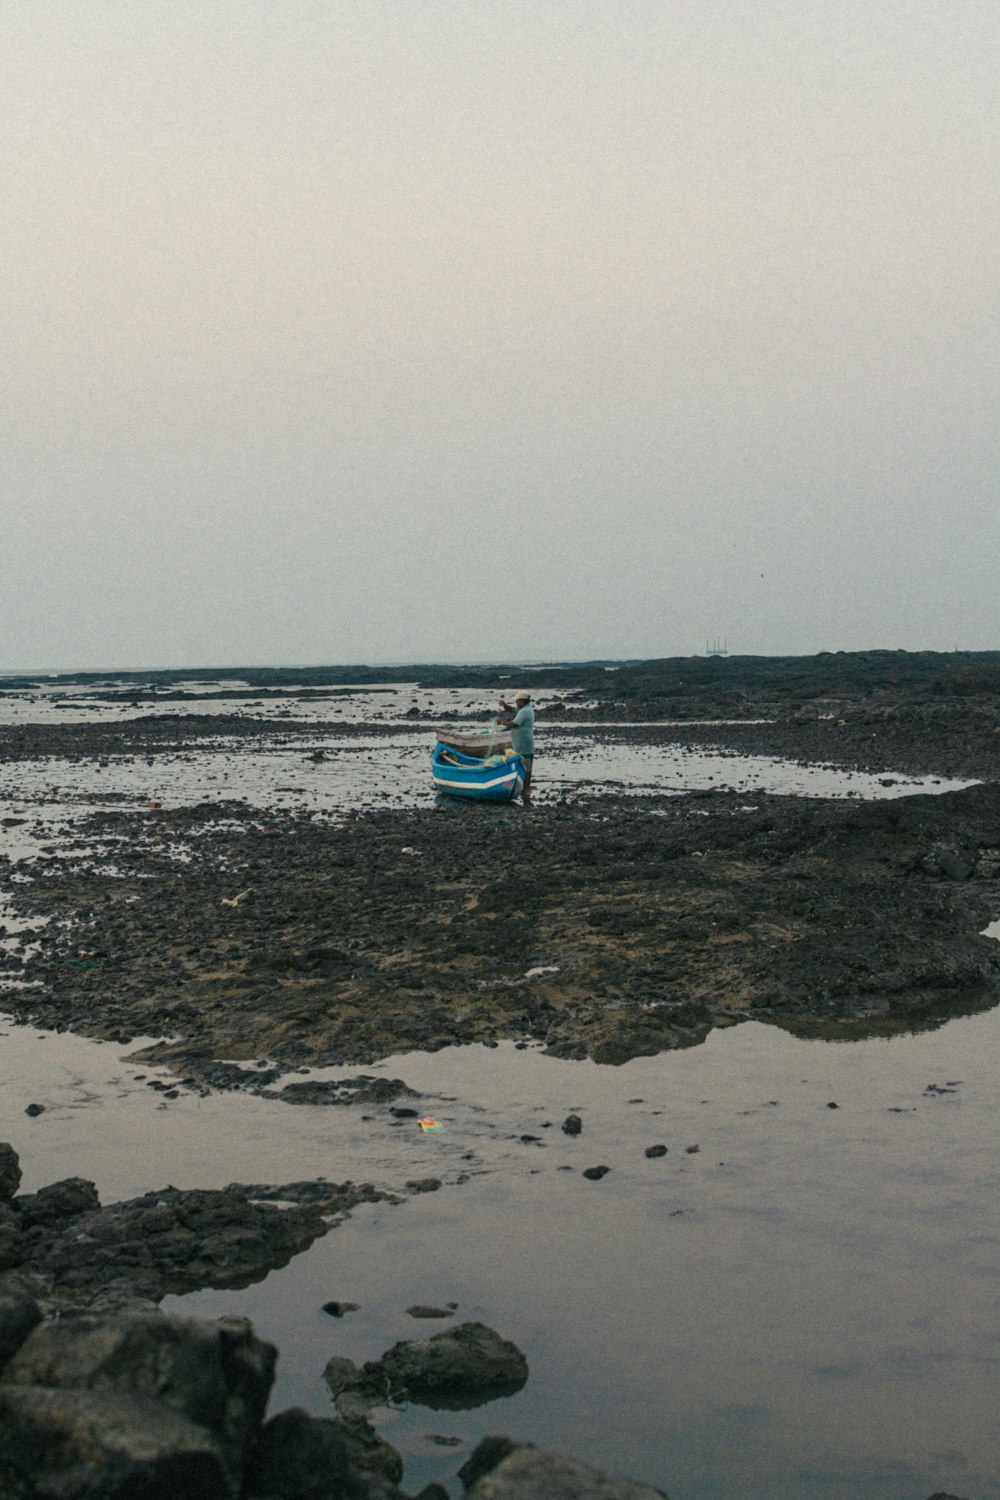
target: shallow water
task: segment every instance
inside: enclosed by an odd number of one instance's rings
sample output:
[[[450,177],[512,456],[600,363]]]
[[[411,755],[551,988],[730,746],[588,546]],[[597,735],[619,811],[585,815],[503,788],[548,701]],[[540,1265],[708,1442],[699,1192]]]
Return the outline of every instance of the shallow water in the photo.
[[[1000,1492],[994,1425],[1000,1370],[1000,1193],[994,1101],[1000,1050],[1000,1012],[951,1022],[937,1033],[849,1044],[804,1042],[756,1023],[713,1034],[703,1047],[613,1068],[549,1059],[528,1049],[471,1047],[391,1059],[378,1068],[420,1088],[443,1133],[392,1128],[405,1164],[453,1183],[464,1166],[470,1180],[394,1207],[368,1208],[256,1289],[169,1300],[171,1305],[213,1315],[242,1308],[282,1351],[274,1409],[294,1404],[329,1413],[321,1370],[332,1353],[375,1359],[394,1339],[428,1336],[443,1325],[409,1319],[409,1304],[458,1302],[457,1319],[480,1318],[523,1347],[533,1374],[521,1394],[473,1413],[434,1413],[418,1407],[385,1414],[384,1434],[407,1456],[410,1486],[452,1474],[478,1436],[494,1430],[522,1435],[668,1489],[675,1499],[918,1500],[941,1488],[983,1498]],[[362,1310],[334,1323],[319,1309],[329,1299],[360,1302]],[[583,1116],[583,1135],[570,1139],[558,1127],[571,1109]],[[612,1169],[600,1183],[584,1180],[579,1169],[599,1163]],[[384,1169],[384,1130],[375,1126],[369,1148]],[[461,1437],[462,1447],[442,1449],[427,1437],[436,1433]],[[647,1160],[645,1147],[666,1143],[668,1156]],[[321,1131],[331,1110],[305,1109]],[[366,1170],[363,1150],[351,1162],[355,1179]]]
[[[321,1371],[332,1353],[373,1359],[398,1338],[427,1336],[445,1325],[408,1318],[409,1305],[459,1303],[456,1319],[482,1319],[525,1349],[532,1375],[521,1394],[470,1413],[437,1413],[418,1407],[379,1414],[383,1434],[405,1453],[408,1487],[452,1475],[479,1436],[495,1430],[525,1436],[668,1489],[675,1499],[920,1500],[942,1488],[982,1500],[1000,1493],[994,1426],[1000,1369],[1000,1188],[994,1101],[1000,1050],[1000,1010],[915,1036],[840,1044],[802,1041],[755,1022],[712,1034],[702,1047],[612,1068],[548,1058],[531,1049],[470,1047],[391,1058],[369,1071],[405,1078],[445,1128],[431,1134],[375,1108],[293,1106],[241,1095],[162,1099],[145,1081],[158,1075],[116,1046],[7,1026],[0,1050],[0,1134],[21,1152],[25,1192],[68,1174],[92,1177],[106,1202],[162,1186],[222,1186],[230,1181],[371,1180],[389,1188],[432,1174],[445,1186],[397,1206],[371,1205],[256,1288],[167,1299],[165,1307],[210,1315],[241,1311],[282,1351],[272,1411],[294,1404],[330,1413]],[[361,1303],[361,1311],[335,1321],[319,1309],[330,1299]],[[571,1110],[582,1115],[583,1134],[569,1138],[558,1127]],[[581,1168],[601,1163],[612,1169],[600,1183],[583,1179]],[[659,1160],[643,1155],[656,1142],[670,1148]],[[47,1106],[34,1120],[22,1113],[30,1101]],[[459,1439],[445,1449],[429,1434]]]
[[[353,809],[429,807],[439,800],[429,773],[433,733],[410,731],[376,737],[361,732],[346,739],[305,738],[282,744],[226,740],[153,756],[110,756],[105,763],[56,757],[0,763],[0,804],[6,817],[30,819],[37,830],[6,830],[0,851],[16,858],[21,844],[38,840],[38,828],[67,830],[72,823],[98,809],[170,808],[237,799],[254,807],[336,818]],[[821,766],[802,766],[768,757],[744,757],[693,750],[670,744],[637,744],[617,739],[614,731],[554,730],[539,738],[535,783],[535,802],[610,792],[634,794],[718,790],[824,797],[889,797],[957,789],[969,782],[937,778],[883,777]]]

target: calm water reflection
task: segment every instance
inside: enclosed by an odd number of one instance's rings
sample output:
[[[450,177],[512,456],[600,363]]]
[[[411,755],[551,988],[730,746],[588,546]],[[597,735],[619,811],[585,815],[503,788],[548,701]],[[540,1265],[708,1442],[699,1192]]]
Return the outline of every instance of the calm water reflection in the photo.
[[[406,1316],[410,1304],[459,1302],[458,1318],[481,1318],[520,1344],[530,1358],[531,1380],[519,1396],[461,1416],[416,1408],[386,1415],[385,1435],[408,1456],[408,1484],[447,1477],[479,1434],[498,1430],[527,1436],[668,1489],[675,1499],[921,1500],[940,1488],[977,1498],[1000,1494],[994,1423],[1000,1378],[1000,1191],[994,1106],[1000,1014],[952,1022],[938,1033],[850,1044],[804,1042],[755,1023],[713,1035],[704,1047],[607,1070],[501,1047],[397,1058],[383,1066],[428,1093],[446,1132],[422,1137],[396,1129],[403,1148],[448,1182],[464,1167],[471,1179],[398,1207],[368,1209],[258,1288],[171,1301],[210,1314],[242,1308],[282,1350],[275,1409],[295,1403],[329,1413],[320,1371],[332,1352],[373,1359],[393,1340],[437,1331]],[[335,1323],[318,1309],[330,1298],[360,1302],[363,1310]],[[584,1134],[571,1140],[557,1128],[570,1108],[583,1115]],[[578,1169],[600,1162],[613,1169],[600,1183],[583,1180]],[[439,1433],[461,1436],[464,1448],[442,1450],[430,1438]],[[668,1156],[650,1161],[644,1148],[661,1141]]]

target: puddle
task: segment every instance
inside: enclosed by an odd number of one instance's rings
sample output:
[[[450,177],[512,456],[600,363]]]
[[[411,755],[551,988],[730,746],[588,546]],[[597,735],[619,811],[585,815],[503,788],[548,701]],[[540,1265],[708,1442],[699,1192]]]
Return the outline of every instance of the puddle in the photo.
[[[21,859],[93,811],[183,806],[237,799],[255,808],[300,812],[332,819],[359,808],[430,807],[438,800],[430,775],[431,737],[410,732],[377,737],[360,733],[350,739],[297,741],[291,746],[221,742],[152,757],[110,757],[105,763],[57,758],[0,763],[0,802],[16,816],[30,818],[30,825],[4,829],[0,852]],[[945,792],[970,783],[932,778],[887,778],[760,757],[739,757],[685,749],[675,745],[621,743],[558,730],[539,742],[536,801],[613,792],[652,793],[712,790],[824,797],[895,797],[920,792]],[[311,758],[321,748],[324,759]]]
[[[156,1038],[134,1038],[126,1047],[20,1025],[0,1015],[0,1140],[11,1142],[19,1154],[23,1176],[21,1191],[29,1192],[64,1176],[82,1176],[95,1182],[103,1203],[121,1201],[168,1184],[180,1188],[222,1187],[233,1181],[282,1183],[303,1178],[366,1180],[397,1191],[408,1178],[426,1174],[427,1148],[420,1130],[398,1131],[386,1110],[292,1106],[242,1093],[214,1093],[204,1096],[179,1084],[175,1074],[129,1059]],[[30,1103],[43,1105],[43,1113],[32,1118],[24,1113]],[[177,1088],[177,1098],[164,1098],[164,1090]]]
[[[401,1338],[425,1337],[429,1330],[405,1314],[408,1305],[458,1303],[457,1319],[482,1319],[525,1349],[533,1373],[523,1393],[461,1417],[413,1407],[393,1414],[384,1434],[407,1457],[407,1487],[451,1477],[479,1436],[498,1430],[535,1440],[668,1490],[675,1500],[914,1500],[945,1488],[978,1495],[996,1490],[994,1415],[1000,1377],[1000,1182],[993,1103],[1000,1052],[1000,1012],[951,1022],[938,1033],[846,1044],[805,1042],[755,1023],[716,1033],[699,1049],[608,1067],[549,1059],[529,1049],[471,1047],[390,1059],[377,1068],[424,1091],[420,1106],[443,1123],[444,1131],[396,1139],[447,1183],[464,1162],[470,1180],[393,1208],[373,1205],[263,1284],[235,1294],[204,1292],[166,1304],[210,1315],[243,1310],[282,1350],[273,1410],[295,1404],[330,1414],[321,1370],[334,1352],[363,1362]],[[362,1310],[334,1323],[319,1310],[330,1299],[361,1303]],[[584,1132],[572,1139],[559,1128],[570,1110],[581,1115]],[[599,1183],[583,1179],[581,1169],[599,1163],[612,1169]],[[427,1434],[457,1436],[462,1446],[442,1449]],[[651,1160],[644,1151],[662,1142],[669,1152]]]

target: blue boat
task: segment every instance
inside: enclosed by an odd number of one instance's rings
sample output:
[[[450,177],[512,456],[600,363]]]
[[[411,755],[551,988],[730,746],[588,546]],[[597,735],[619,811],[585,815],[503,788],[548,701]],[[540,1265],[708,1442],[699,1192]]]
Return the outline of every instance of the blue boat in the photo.
[[[490,801],[507,801],[515,797],[523,788],[525,769],[522,758],[511,753],[486,758],[469,756],[439,740],[432,755],[432,773],[436,789],[446,795]]]

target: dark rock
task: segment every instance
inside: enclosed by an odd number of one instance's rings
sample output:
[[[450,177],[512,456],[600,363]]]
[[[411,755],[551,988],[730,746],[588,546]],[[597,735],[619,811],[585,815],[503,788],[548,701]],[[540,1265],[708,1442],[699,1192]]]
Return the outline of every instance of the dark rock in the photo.
[[[334,1399],[343,1392],[360,1386],[362,1375],[361,1368],[349,1359],[339,1356],[333,1356],[328,1362],[324,1370],[323,1377]]]
[[[49,1224],[100,1208],[100,1201],[95,1185],[90,1181],[80,1178],[70,1178],[42,1187],[37,1193],[20,1197],[16,1202],[24,1229],[30,1229]]]
[[[178,1500],[185,1495],[237,1500],[239,1485],[220,1439],[201,1426],[152,1398],[124,1394],[0,1384],[0,1445],[4,1466],[25,1487],[22,1493],[54,1500]]]
[[[550,1453],[525,1443],[512,1443],[506,1439],[486,1438],[459,1473],[466,1485],[466,1500],[667,1500],[663,1492],[645,1484],[613,1478],[581,1462]]]
[[[322,1305],[322,1310],[332,1317],[341,1318],[350,1312],[359,1310],[359,1304],[351,1302],[345,1302],[332,1300]]]
[[[952,880],[965,881],[974,870],[974,862],[963,854],[951,849],[938,849],[932,857],[943,875]]]
[[[295,1184],[283,1189],[238,1188],[183,1191],[171,1188],[35,1228],[30,1234],[43,1237],[30,1251],[31,1270],[49,1282],[60,1299],[77,1305],[101,1297],[106,1307],[136,1295],[155,1301],[167,1292],[181,1293],[199,1288],[246,1285],[279,1266],[329,1230],[324,1215],[334,1204],[346,1209],[367,1195],[368,1189],[323,1184],[321,1198],[284,1208],[257,1199],[268,1192],[294,1194]]]
[[[523,1444],[504,1436],[497,1435],[484,1438],[459,1470],[458,1474],[467,1492],[483,1476],[493,1470],[507,1457]]]
[[[582,1121],[579,1115],[572,1113],[564,1120],[561,1128],[565,1134],[573,1136],[579,1135],[582,1131]]]
[[[378,1361],[364,1365],[362,1389],[374,1399],[384,1400],[387,1392],[395,1399],[404,1398],[437,1408],[462,1409],[480,1405],[498,1396],[512,1394],[524,1385],[528,1376],[527,1360],[518,1348],[481,1323],[470,1321],[425,1340],[398,1342]]]
[[[231,1470],[235,1475],[244,1449],[262,1422],[273,1378],[276,1352],[272,1346],[257,1339],[246,1319],[226,1319],[216,1322],[154,1314],[104,1318],[88,1315],[71,1315],[37,1326],[5,1367],[4,1385],[62,1391],[116,1393],[150,1399],[214,1434],[221,1444]]]
[[[589,1180],[600,1180],[609,1173],[610,1169],[607,1165],[600,1165],[584,1169],[582,1175]]]
[[[8,1202],[14,1197],[20,1184],[22,1175],[18,1155],[12,1146],[7,1143],[0,1143],[0,1203]]]
[[[28,1295],[15,1291],[0,1293],[0,1370],[21,1346],[32,1330],[41,1321],[42,1315],[36,1303]]]
[[[23,1235],[20,1217],[16,1211],[4,1205],[0,1205],[0,1272],[11,1269],[22,1264],[26,1257],[28,1247]]]
[[[433,1177],[429,1177],[421,1179],[407,1181],[406,1186],[409,1191],[415,1194],[426,1193],[436,1191],[441,1188],[442,1184],[441,1180]]]
[[[644,1153],[645,1157],[650,1159],[664,1157],[668,1152],[668,1148],[662,1144],[656,1144],[647,1148]]]
[[[392,1500],[398,1494],[385,1470],[402,1477],[402,1460],[368,1428],[370,1439],[362,1436],[358,1426],[335,1419],[317,1419],[296,1408],[278,1414],[267,1423],[248,1467],[246,1489],[251,1496],[267,1496],[271,1500]]]
[[[408,1315],[417,1319],[449,1319],[454,1313],[449,1309],[417,1304],[411,1306],[406,1309]]]
[[[23,1112],[30,1117],[36,1117],[45,1111],[45,1106],[37,1103],[30,1103]]]
[[[338,1418],[337,1423],[348,1451],[350,1462],[355,1473],[372,1476],[370,1481],[374,1486],[378,1480],[384,1484],[395,1485],[402,1479],[404,1466],[400,1453],[379,1435],[367,1420],[359,1416],[347,1418]],[[383,1490],[378,1486],[376,1493],[381,1496]]]
[[[417,1093],[401,1080],[365,1075],[333,1081],[311,1081],[287,1084],[281,1091],[272,1091],[274,1096],[288,1103],[326,1105],[372,1104],[386,1103],[403,1096],[419,1097]],[[393,1115],[399,1116],[404,1112],[393,1109]],[[416,1110],[406,1113],[416,1116]]]

